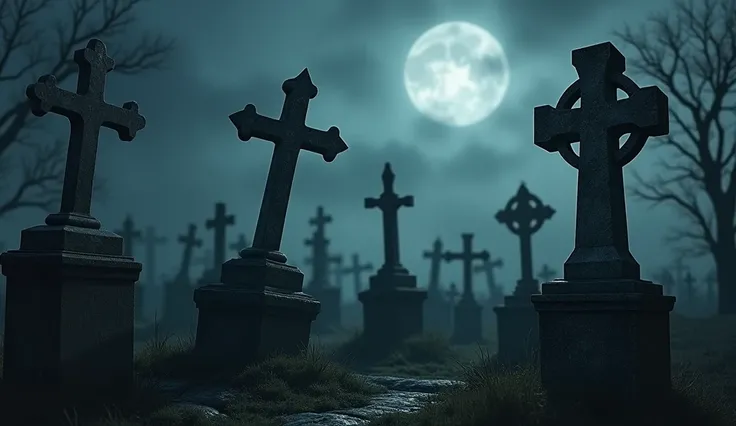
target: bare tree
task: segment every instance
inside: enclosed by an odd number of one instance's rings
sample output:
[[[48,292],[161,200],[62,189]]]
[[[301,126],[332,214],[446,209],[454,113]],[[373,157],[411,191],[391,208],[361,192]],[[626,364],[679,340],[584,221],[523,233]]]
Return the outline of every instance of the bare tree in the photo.
[[[0,0],[0,84],[6,84],[12,96],[4,109],[0,109],[0,177],[5,185],[0,200],[0,216],[21,208],[38,208],[47,211],[57,207],[60,197],[60,188],[63,181],[66,141],[43,141],[44,135],[28,121],[30,110],[23,94],[23,89],[43,74],[54,74],[61,83],[76,73],[77,69],[72,60],[73,52],[92,38],[103,39],[112,46],[112,55],[116,60],[116,73],[135,74],[161,67],[174,47],[173,41],[165,39],[161,36],[143,36],[136,40],[123,34],[135,23],[135,10],[145,0]],[[18,182],[16,186],[6,186],[13,181]]]
[[[651,16],[641,28],[634,30],[628,27],[616,35],[639,54],[629,62],[632,70],[654,79],[670,97],[671,135],[654,141],[664,150],[654,175],[644,178],[635,174],[634,196],[653,203],[669,205],[678,210],[686,220],[671,234],[671,242],[678,243],[688,255],[711,255],[715,261],[720,293],[718,312],[722,314],[736,313],[736,128],[736,0],[691,0],[678,2],[665,13]]]

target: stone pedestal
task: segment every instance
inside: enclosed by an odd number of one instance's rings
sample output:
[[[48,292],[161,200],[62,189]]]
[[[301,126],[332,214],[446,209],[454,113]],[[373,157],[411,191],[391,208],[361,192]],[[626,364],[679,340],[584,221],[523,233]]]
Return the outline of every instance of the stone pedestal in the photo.
[[[194,291],[194,301],[198,310],[198,319],[195,352],[209,361],[232,366],[248,363],[273,353],[293,354],[308,347],[311,325],[320,311],[320,301],[302,292],[303,274],[298,268],[285,264],[286,257],[279,253],[265,253],[253,248],[243,250],[244,257],[229,260],[223,264],[221,283],[202,286]]]
[[[342,323],[341,312],[341,292],[340,288],[334,287],[329,287],[325,288],[315,289],[308,288],[309,294],[321,303],[321,310],[314,323],[313,328],[315,332],[322,333],[329,333],[340,327]]]
[[[408,274],[395,274],[385,273],[381,270],[375,275],[370,277],[370,284],[369,289],[360,293],[358,297],[363,306],[364,319],[363,324],[363,335],[366,342],[377,347],[390,348],[412,335],[417,335],[423,333],[423,304],[427,296],[426,290],[417,288],[416,277]]]
[[[459,345],[473,344],[482,341],[482,307],[477,301],[470,297],[462,297],[454,308],[454,316],[452,342]]]
[[[589,397],[592,389],[604,389],[606,395],[592,395],[610,400],[610,404],[631,404],[643,402],[654,396],[666,395],[671,388],[669,316],[676,298],[663,295],[661,286],[648,281],[634,280],[606,281],[572,281],[556,280],[543,285],[542,294],[532,296],[532,301],[539,314],[540,362],[542,381],[551,396],[580,401],[583,396]]]
[[[133,380],[134,284],[139,278],[141,264],[123,254],[123,239],[114,233],[99,229],[100,223],[87,216],[55,214],[46,219],[47,224],[22,230],[19,250],[6,251],[0,258],[3,273],[7,278],[7,304],[5,318],[3,381],[12,386],[49,386],[71,392],[74,388],[90,392],[128,389]],[[70,226],[68,222],[88,227]]]
[[[506,296],[504,302],[504,306],[498,306],[494,308],[497,320],[497,328],[498,348],[497,357],[499,362],[504,365],[520,365],[534,361],[538,351],[539,329],[539,318],[529,297],[513,296]]]

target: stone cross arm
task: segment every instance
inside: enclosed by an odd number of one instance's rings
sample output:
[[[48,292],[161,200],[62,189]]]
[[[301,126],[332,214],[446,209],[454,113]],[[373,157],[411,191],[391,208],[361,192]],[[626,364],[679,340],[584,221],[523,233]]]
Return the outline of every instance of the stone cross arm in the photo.
[[[444,252],[442,256],[445,261],[448,262],[455,260],[481,260],[486,261],[490,259],[490,253],[485,250],[473,253],[461,252],[450,252],[448,251]]]

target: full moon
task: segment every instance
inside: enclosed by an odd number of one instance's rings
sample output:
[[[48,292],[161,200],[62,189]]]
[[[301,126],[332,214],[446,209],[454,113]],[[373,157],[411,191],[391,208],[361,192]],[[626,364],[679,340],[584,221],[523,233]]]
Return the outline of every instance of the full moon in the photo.
[[[465,22],[447,22],[431,28],[418,38],[409,50],[404,69],[404,83],[410,99],[419,112],[436,121],[452,126],[461,127],[473,125],[485,119],[495,111],[503,100],[509,84],[509,70],[508,61],[502,46],[488,31],[476,25]]]

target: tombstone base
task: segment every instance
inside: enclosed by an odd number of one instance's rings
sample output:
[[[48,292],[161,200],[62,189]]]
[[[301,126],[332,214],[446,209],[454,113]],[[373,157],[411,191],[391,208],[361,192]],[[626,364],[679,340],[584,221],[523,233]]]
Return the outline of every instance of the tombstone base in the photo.
[[[452,339],[452,343],[459,345],[464,345],[478,343],[482,341],[482,307],[477,301],[470,297],[462,297],[454,308],[454,322]]]
[[[195,346],[195,353],[210,362],[231,366],[246,364],[274,353],[294,354],[308,347],[311,325],[320,311],[320,302],[301,291],[303,274],[298,268],[265,258],[239,258],[226,261],[222,267],[222,284],[206,285],[194,290],[194,301],[199,313]]]
[[[387,348],[392,347],[409,337],[423,333],[423,305],[427,295],[427,291],[416,287],[416,277],[409,275],[394,277],[377,274],[370,278],[370,288],[358,294],[358,299],[363,305],[363,337],[368,344]],[[404,285],[393,288],[387,287],[386,283],[395,283],[400,281]],[[414,287],[410,286],[413,281]]]
[[[521,365],[533,362],[537,355],[539,334],[539,317],[528,296],[527,297],[507,296],[504,301],[504,305],[495,307],[498,345],[497,360],[504,365]]]
[[[114,233],[98,229],[100,223],[89,217],[90,226],[81,216],[80,222],[88,228],[60,224],[52,226],[38,226],[22,230],[20,248],[1,255],[2,272],[7,278],[7,302],[5,320],[3,384],[25,388],[38,386],[53,392],[55,388],[67,395],[74,391],[98,393],[127,390],[133,381],[134,297],[134,284],[139,278],[141,264],[123,254],[123,239]],[[54,223],[53,218],[59,219],[62,215],[51,215],[47,222]]]
[[[541,379],[549,394],[566,401],[580,401],[583,396],[587,398],[606,398],[612,404],[640,404],[652,397],[666,395],[671,388],[669,316],[676,298],[663,295],[661,286],[648,281],[637,280],[593,281],[572,281],[556,280],[543,285],[542,295],[532,295],[532,301],[539,315],[539,330]]]
[[[341,288],[329,287],[329,288],[314,289],[308,288],[309,294],[319,301],[321,305],[321,310],[314,323],[313,327],[313,331],[317,333],[329,333],[342,326],[341,309]]]

